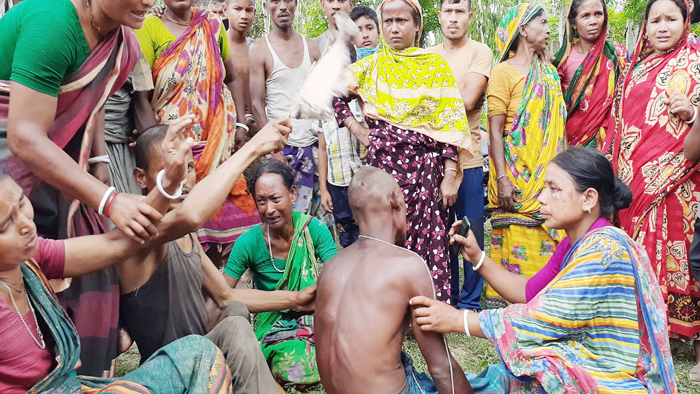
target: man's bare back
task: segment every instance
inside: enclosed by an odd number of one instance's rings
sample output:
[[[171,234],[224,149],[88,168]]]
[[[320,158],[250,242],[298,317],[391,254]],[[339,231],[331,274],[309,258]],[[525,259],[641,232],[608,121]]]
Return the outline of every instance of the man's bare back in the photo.
[[[317,361],[324,389],[331,394],[359,393],[396,394],[402,393],[408,383],[405,366],[400,362],[403,338],[414,317],[408,300],[418,295],[434,298],[434,288],[425,262],[416,254],[385,241],[361,235],[356,243],[343,250],[324,267],[318,285],[315,318]],[[416,339],[426,361],[439,393],[463,393],[472,392],[463,372],[448,352],[443,336],[415,330]],[[373,218],[368,220],[352,206],[362,234],[383,234],[385,238],[401,240],[401,236],[392,236],[389,226],[405,226],[405,206],[401,192],[393,178],[379,179],[365,176],[366,182],[386,181],[393,182],[392,197],[401,199],[399,203],[387,204],[388,215],[381,219],[375,210],[366,215]],[[365,199],[376,206],[382,206],[380,199],[370,191]],[[355,177],[366,175],[366,171],[382,171],[375,169],[362,169]],[[392,220],[391,215],[403,215],[404,221]],[[351,182],[350,197],[353,205],[353,186]],[[353,183],[366,183],[353,178]]]

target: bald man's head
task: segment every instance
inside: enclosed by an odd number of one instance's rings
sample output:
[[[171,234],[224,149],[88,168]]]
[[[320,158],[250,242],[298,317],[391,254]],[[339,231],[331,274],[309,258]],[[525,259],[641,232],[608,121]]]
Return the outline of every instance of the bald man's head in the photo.
[[[398,209],[405,204],[401,190],[394,178],[383,170],[373,167],[364,167],[354,175],[348,189],[348,193],[349,203],[355,217],[358,221],[364,218],[391,214],[393,209]]]

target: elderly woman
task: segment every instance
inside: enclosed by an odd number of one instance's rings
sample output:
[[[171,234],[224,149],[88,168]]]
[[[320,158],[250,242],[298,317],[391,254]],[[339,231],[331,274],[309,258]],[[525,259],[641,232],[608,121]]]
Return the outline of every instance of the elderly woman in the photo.
[[[613,111],[617,127],[611,142],[604,151],[609,154],[621,180],[631,187],[634,197],[633,204],[619,215],[620,225],[637,243],[644,245],[664,294],[671,336],[695,340],[696,361],[700,364],[700,316],[697,312],[700,293],[688,264],[692,230],[696,219],[695,207],[700,189],[700,162],[688,160],[683,153],[684,142],[697,118],[698,91],[700,87],[697,71],[700,66],[700,45],[688,43],[689,25],[687,4],[682,0],[650,0],[647,5],[643,27],[639,42],[624,80],[619,84]],[[700,374],[700,365],[692,369],[697,380]]]
[[[422,10],[418,0],[384,0],[380,7],[383,47],[375,53],[350,66],[346,71],[346,82],[351,93],[349,97],[334,99],[334,108],[339,126],[348,128],[368,149],[367,164],[383,169],[394,177],[403,191],[408,208],[407,215],[408,234],[405,246],[423,257],[432,274],[438,299],[450,303],[450,275],[447,234],[448,207],[454,204],[461,179],[458,175],[457,160],[458,149],[465,149],[469,158],[479,148],[472,146],[465,109],[455,80],[445,60],[439,55],[417,48],[423,26]],[[348,105],[354,98],[358,98],[369,129],[355,119]]]
[[[123,85],[139,58],[139,46],[130,29],[140,28],[154,0],[24,0],[12,8],[0,20],[0,157],[0,164],[23,189],[37,210],[36,225],[40,236],[62,239],[77,235],[97,234],[108,230],[107,217],[120,229],[137,240],[145,241],[157,233],[153,222],[160,218],[150,206],[103,183],[110,181],[106,163],[95,163],[91,170],[95,177],[86,171],[90,156],[103,156],[105,151],[103,107],[107,98]],[[110,268],[79,278],[74,278],[70,288],[59,295],[83,339],[80,372],[100,376],[111,369],[111,363],[116,354],[119,297],[116,276]],[[108,210],[104,209],[108,200],[113,200]]]
[[[453,310],[425,297],[412,299],[410,304],[423,307],[415,311],[420,328],[427,331],[456,332],[490,339],[494,344],[503,364],[488,367],[480,376],[467,376],[478,394],[482,386],[492,388],[491,393],[580,393],[641,392],[675,394],[677,387],[667,329],[663,295],[644,248],[622,231],[611,226],[607,218],[630,204],[632,197],[630,189],[614,175],[612,166],[600,152],[589,148],[574,147],[556,156],[548,166],[545,178],[546,187],[538,198],[547,227],[566,231],[566,235],[543,270],[531,278],[506,271],[482,252],[472,233],[465,238],[451,232],[454,241],[463,245],[462,254],[501,295],[513,304],[505,308],[477,313]]]
[[[19,394],[29,392],[54,393],[191,393],[231,393],[230,373],[222,354],[210,340],[195,336],[186,337],[159,350],[139,368],[119,380],[75,377],[74,370],[81,362],[80,343],[76,329],[67,313],[62,309],[49,285],[47,280],[76,276],[104,268],[134,254],[140,246],[117,229],[105,234],[73,238],[65,241],[44,239],[37,236],[33,207],[21,188],[6,173],[0,172],[0,332],[0,393]],[[184,176],[186,167],[185,152],[189,151],[191,144],[170,145],[176,140],[168,140],[163,147],[177,155],[165,155],[165,175],[161,183],[165,193],[174,194]],[[160,212],[165,212],[170,201],[156,191],[145,199]]]
[[[593,147],[601,150],[606,137],[611,115],[615,86],[626,61],[627,51],[625,47],[607,40],[609,17],[606,2],[602,0],[574,0],[570,5],[563,42],[565,43],[555,55],[554,65],[558,67],[559,74],[568,112],[566,127],[567,140],[570,145]]]
[[[270,291],[275,290],[298,291],[317,284],[319,265],[326,262],[337,254],[337,248],[328,228],[321,221],[303,213],[291,210],[297,195],[292,169],[278,161],[271,161],[258,169],[250,179],[249,186],[254,196],[258,211],[263,223],[252,228],[238,239],[231,252],[225,272],[229,285],[234,288],[247,268],[252,271],[254,283],[257,289]],[[301,389],[306,386],[320,382],[316,361],[313,333],[313,316],[272,308],[273,312],[260,313],[255,331],[264,355],[271,367],[273,375],[281,385],[294,385]]]
[[[550,32],[546,15],[540,6],[524,3],[513,7],[501,21],[496,35],[499,52],[499,64],[495,66],[492,72],[487,93],[491,168],[488,190],[489,207],[492,211],[493,234],[490,257],[511,272],[531,276],[540,270],[550,257],[560,236],[545,227],[537,197],[544,188],[543,174],[548,162],[566,146],[564,128],[566,109],[556,69],[544,60]],[[504,306],[503,301],[489,284],[487,291],[486,307]]]

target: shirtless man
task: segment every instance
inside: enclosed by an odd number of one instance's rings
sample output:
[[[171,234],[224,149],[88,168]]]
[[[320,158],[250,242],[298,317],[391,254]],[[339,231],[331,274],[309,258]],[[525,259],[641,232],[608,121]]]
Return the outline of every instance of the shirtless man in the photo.
[[[249,82],[250,69],[249,64],[249,47],[255,40],[246,36],[252,25],[255,17],[256,9],[254,0],[226,0],[226,11],[229,24],[229,28],[227,32],[229,46],[237,76],[234,82],[234,86],[242,91],[245,108],[246,118],[246,124],[250,127],[254,127],[255,121],[253,114]]]
[[[401,351],[404,336],[410,324],[416,325],[408,302],[413,296],[421,295],[434,299],[434,288],[431,277],[423,260],[418,255],[396,245],[403,245],[406,237],[406,206],[402,192],[393,177],[380,169],[365,167],[354,175],[349,187],[350,205],[360,228],[360,238],[326,264],[318,283],[315,326],[318,369],[324,387],[329,394],[357,393],[398,394],[424,393],[459,394],[472,393],[472,389],[459,365],[450,354],[443,336],[414,329],[415,336],[434,382],[427,375],[414,370],[410,357]]]
[[[318,44],[293,30],[293,22],[298,0],[264,0],[264,9],[270,16],[274,26],[270,34],[250,45],[250,90],[254,115],[257,124],[266,124],[269,118],[276,119],[285,117],[312,66],[321,56]],[[293,210],[311,214],[311,201],[318,186],[314,173],[317,161],[317,132],[310,119],[291,119],[292,131],[282,154],[273,155],[274,159],[287,163],[293,170],[297,184],[298,197]]]

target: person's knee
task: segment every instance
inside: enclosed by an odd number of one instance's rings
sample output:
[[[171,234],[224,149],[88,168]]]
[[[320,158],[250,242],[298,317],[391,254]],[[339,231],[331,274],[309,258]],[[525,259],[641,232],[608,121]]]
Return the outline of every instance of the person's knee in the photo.
[[[233,301],[227,305],[222,315],[221,319],[223,320],[230,317],[241,317],[245,319],[249,324],[250,320],[250,313],[246,305],[237,301]]]

